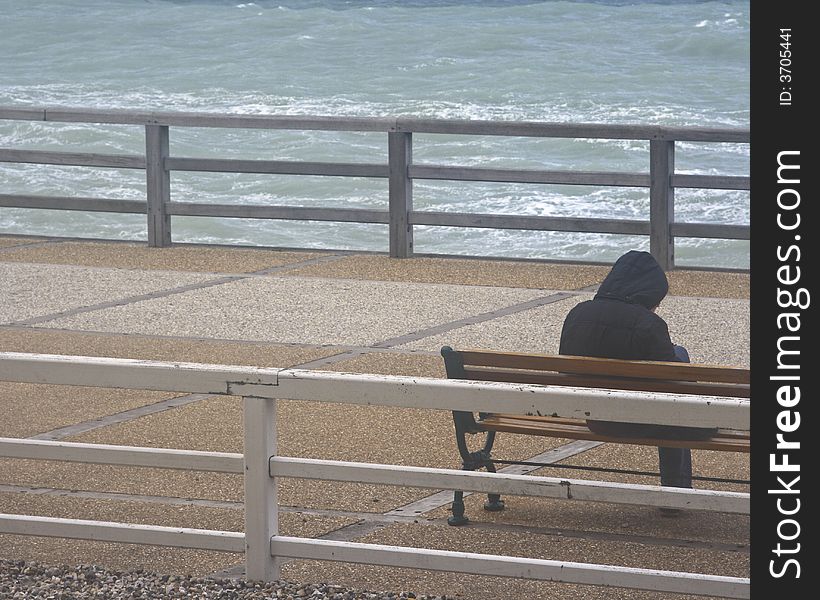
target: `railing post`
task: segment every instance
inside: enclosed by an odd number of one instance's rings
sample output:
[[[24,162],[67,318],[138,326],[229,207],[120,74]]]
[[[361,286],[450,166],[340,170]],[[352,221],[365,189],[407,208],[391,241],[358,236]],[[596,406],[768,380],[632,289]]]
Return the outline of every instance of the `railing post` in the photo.
[[[665,271],[674,270],[674,239],[671,233],[671,227],[674,220],[674,189],[671,182],[674,171],[674,141],[660,140],[650,140],[650,252],[656,259]]]
[[[271,556],[271,537],[278,535],[278,507],[276,481],[270,477],[270,458],[277,454],[277,445],[276,400],[251,397],[243,397],[244,438],[245,543],[246,579],[258,581],[273,581],[280,578],[280,562]]]
[[[389,253],[391,257],[402,258],[413,257],[413,232],[409,217],[413,207],[412,192],[412,180],[409,176],[408,169],[412,161],[412,132],[394,132],[390,131],[388,136],[389,190]]]
[[[149,247],[165,247],[171,245],[171,233],[170,216],[166,211],[167,204],[170,200],[170,173],[165,167],[165,160],[169,154],[169,127],[160,125],[146,125],[146,156],[148,243]]]

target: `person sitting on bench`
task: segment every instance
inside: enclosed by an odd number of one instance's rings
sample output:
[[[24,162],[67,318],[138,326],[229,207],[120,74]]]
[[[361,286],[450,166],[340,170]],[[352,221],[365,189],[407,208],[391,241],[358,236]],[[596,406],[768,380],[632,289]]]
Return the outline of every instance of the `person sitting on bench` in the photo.
[[[654,312],[668,292],[668,280],[663,270],[650,253],[632,250],[620,257],[599,287],[594,299],[579,303],[566,316],[560,337],[559,354],[632,360],[671,361],[690,362],[685,348],[673,344],[665,321]],[[588,429],[601,434],[622,437],[645,437],[667,439],[697,439],[711,437],[718,429],[587,420]],[[687,448],[659,448],[659,467],[662,486],[692,488],[691,451]]]

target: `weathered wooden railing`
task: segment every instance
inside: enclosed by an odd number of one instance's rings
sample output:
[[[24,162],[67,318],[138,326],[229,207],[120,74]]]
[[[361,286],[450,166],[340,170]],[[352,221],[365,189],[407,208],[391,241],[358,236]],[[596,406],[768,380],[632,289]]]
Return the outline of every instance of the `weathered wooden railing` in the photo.
[[[294,458],[277,455],[276,399],[304,400],[445,410],[491,410],[503,404],[505,412],[555,414],[568,417],[619,418],[684,425],[749,429],[749,404],[748,400],[450,380],[350,374],[292,369],[276,369],[0,352],[0,381],[109,387],[244,396],[244,454],[85,444],[0,437],[0,456],[19,458],[244,473],[246,533],[0,514],[0,533],[48,536],[245,552],[247,578],[271,580],[278,577],[281,558],[305,558],[426,569],[737,598],[749,597],[749,579],[635,568],[288,537],[278,533],[277,476],[544,497],[749,514],[749,494],[481,472]]]
[[[171,216],[196,216],[325,221],[387,224],[389,228],[389,255],[395,257],[413,256],[413,227],[417,225],[617,234],[650,236],[650,251],[665,269],[674,269],[675,237],[692,237],[749,240],[750,226],[679,222],[674,219],[674,199],[676,188],[750,190],[749,176],[675,174],[675,142],[750,143],[749,129],[718,129],[628,125],[453,120],[408,118],[376,118],[238,115],[230,114],[0,107],[0,119],[57,122],[144,125],[146,155],[116,155],[0,148],[0,162],[119,168],[146,170],[147,201],[0,193],[0,207],[55,209],[147,214],[149,246],[165,246],[171,243]],[[649,141],[649,173],[496,169],[414,163],[413,158],[413,133],[587,139],[623,139]],[[648,220],[511,215],[421,211],[413,209],[413,181],[418,179],[649,188],[650,204]],[[389,179],[388,210],[171,202],[170,174],[173,170],[219,172],[381,178]],[[190,158],[170,155],[169,127],[192,127],[387,132],[387,164]]]

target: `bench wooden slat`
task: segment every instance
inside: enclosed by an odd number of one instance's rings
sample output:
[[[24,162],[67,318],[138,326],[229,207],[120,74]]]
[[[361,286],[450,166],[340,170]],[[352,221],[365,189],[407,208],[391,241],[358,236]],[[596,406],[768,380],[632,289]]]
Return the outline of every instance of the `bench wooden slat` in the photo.
[[[598,434],[589,430],[584,421],[559,418],[518,415],[493,414],[486,417],[477,423],[480,429],[521,434],[584,440],[668,447],[682,447],[709,450],[716,450],[748,453],[750,449],[749,433],[729,430],[719,430],[717,435],[704,440],[677,440],[633,437],[623,438]]]
[[[626,360],[560,355],[556,356],[484,351],[467,350],[460,352],[465,365],[556,372],[682,381],[695,381],[736,384],[750,384],[750,370],[742,368],[674,362]]]
[[[546,385],[555,385],[640,391],[649,391],[745,398],[750,398],[750,386],[746,384],[717,383],[702,381],[673,381],[654,379],[641,379],[625,377],[614,377],[551,372],[541,372],[513,369],[503,369],[480,366],[476,367],[465,365],[464,374],[467,379]]]
[[[512,419],[520,421],[525,421],[542,422],[546,419],[554,423],[576,425],[585,425],[585,420],[565,417],[530,415],[521,415],[493,413],[489,415],[485,415],[484,419],[479,420],[478,423],[483,423],[489,420],[502,418],[507,419]],[[750,432],[746,431],[720,428],[718,431],[720,436],[729,438],[746,439],[750,439]]]

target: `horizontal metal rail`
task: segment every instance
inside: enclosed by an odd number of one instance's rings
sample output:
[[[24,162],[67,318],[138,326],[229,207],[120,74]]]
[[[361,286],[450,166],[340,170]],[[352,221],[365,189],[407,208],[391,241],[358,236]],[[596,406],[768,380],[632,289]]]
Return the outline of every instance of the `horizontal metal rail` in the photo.
[[[561,416],[569,418],[620,420],[629,414],[631,422],[750,430],[750,401],[746,399],[653,392],[627,391],[398,376],[343,373],[284,368],[280,369],[59,355],[0,352],[0,380],[23,382],[246,396],[264,399],[312,400],[325,402],[445,410],[496,412],[501,405],[505,413]]]
[[[296,220],[388,224],[388,252],[395,257],[408,257],[414,254],[413,226],[459,227],[650,236],[650,250],[666,270],[675,268],[674,247],[675,237],[698,237],[734,240],[749,240],[750,226],[676,222],[674,218],[674,190],[679,188],[750,190],[749,176],[680,174],[674,171],[675,142],[695,142],[721,144],[749,144],[749,129],[600,124],[454,120],[401,117],[376,118],[143,111],[0,107],[0,120],[21,120],[60,123],[84,123],[144,126],[147,151],[144,156],[0,148],[0,162],[107,168],[144,169],[148,183],[142,209],[130,200],[13,194],[0,195],[0,206],[32,209],[73,210],[148,214],[148,245],[161,247],[171,243],[171,216],[182,216]],[[412,182],[418,180],[649,188],[650,208],[647,220],[431,212],[414,210]],[[413,134],[649,141],[649,173],[468,167],[417,163],[412,160]],[[317,208],[247,204],[178,203],[171,200],[170,174],[175,171],[304,176],[373,178],[389,179],[387,210]],[[169,154],[169,127],[186,127],[388,133],[388,154],[386,163],[321,162],[180,157]]]
[[[270,477],[284,477],[435,489],[461,489],[466,491],[633,505],[642,505],[743,514],[749,514],[750,498],[747,492],[724,492],[632,484],[498,473],[475,472],[447,469],[336,461],[279,456],[269,458]],[[202,471],[235,474],[244,474],[243,454],[145,447],[119,446],[58,441],[9,438],[0,438],[0,456],[8,458],[73,462],[122,466]]]
[[[8,438],[0,437],[0,457],[39,460],[47,460],[111,465],[144,467],[240,474],[244,473],[243,454],[159,448],[123,446],[43,440]]]
[[[414,548],[278,536],[271,538],[271,554],[282,557],[345,562],[403,568],[414,568],[429,571],[443,571],[557,582],[638,589],[660,592],[716,596],[727,598],[749,598],[749,579],[741,578],[560,561]]]
[[[740,514],[750,514],[750,494],[743,492],[729,492],[680,488],[664,488],[660,486],[618,483],[549,477],[419,467],[373,464],[276,456],[270,458],[270,472],[273,477],[286,477],[451,490],[458,489],[466,491],[573,500],[713,511]]]
[[[289,537],[276,535],[271,537],[268,550],[271,556],[282,558],[298,558],[418,569],[590,585],[648,590],[657,592],[678,593],[735,598],[749,598],[749,579],[701,574],[483,554]],[[246,536],[240,532],[223,531],[22,515],[0,514],[0,532],[11,534],[163,546],[240,553],[244,551]]]
[[[39,516],[0,514],[0,532],[9,534],[64,538],[149,545],[156,545],[240,553],[244,551],[244,533],[234,532],[158,526],[76,519],[54,518]]]

